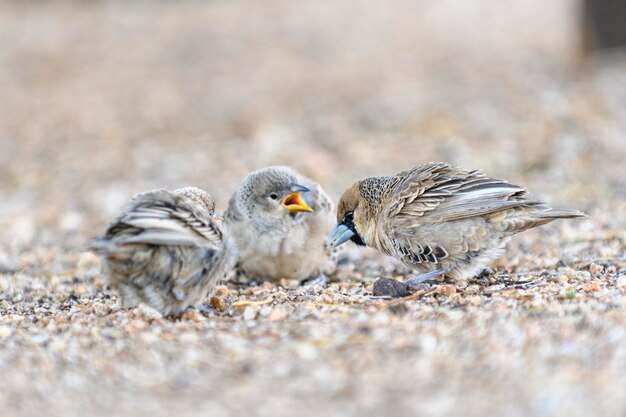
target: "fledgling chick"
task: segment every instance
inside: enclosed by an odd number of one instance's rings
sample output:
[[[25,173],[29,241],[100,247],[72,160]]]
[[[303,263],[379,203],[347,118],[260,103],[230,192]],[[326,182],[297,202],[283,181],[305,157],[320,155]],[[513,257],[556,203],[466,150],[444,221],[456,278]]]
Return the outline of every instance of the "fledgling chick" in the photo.
[[[319,185],[290,168],[282,166],[275,166],[258,170],[247,175],[231,199],[225,215],[225,221],[239,249],[238,268],[249,278],[257,281],[276,280],[283,278],[301,281],[320,278],[320,280],[335,267],[335,250],[326,246],[325,241],[334,223],[334,206],[331,200]]]
[[[561,218],[585,217],[584,213],[574,210],[549,208],[543,203],[529,199],[524,188],[511,184],[506,181],[487,177],[480,171],[469,171],[443,163],[428,163],[392,176],[370,177],[355,183],[345,191],[339,202],[337,212],[337,225],[331,233],[328,243],[335,247],[350,239],[357,244],[370,246],[398,259],[408,267],[428,273],[408,281],[414,284],[443,273],[455,280],[462,280],[473,276],[483,268],[487,262],[499,256],[512,236],[527,229],[539,226]]]
[[[101,255],[108,272],[110,284],[120,292],[122,308],[131,308],[143,302],[165,315],[180,313],[192,305],[204,309],[200,304],[208,295],[217,282],[233,269],[236,258],[236,247],[230,238],[223,232],[214,219],[214,202],[209,194],[195,187],[185,187],[172,192],[162,189],[139,194],[132,199],[126,211],[110,225],[103,237],[92,242],[90,248]]]

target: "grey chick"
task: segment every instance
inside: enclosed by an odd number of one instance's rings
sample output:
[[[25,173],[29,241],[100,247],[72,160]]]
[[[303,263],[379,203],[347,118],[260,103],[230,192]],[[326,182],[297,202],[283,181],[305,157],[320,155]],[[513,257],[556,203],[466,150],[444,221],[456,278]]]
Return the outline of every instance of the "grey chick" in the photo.
[[[396,258],[410,268],[425,272],[422,276],[408,280],[408,284],[414,284],[444,273],[454,280],[462,280],[473,276],[484,268],[487,262],[498,257],[512,236],[525,230],[545,224],[557,219],[585,217],[584,213],[574,210],[549,208],[543,203],[529,199],[524,188],[511,184],[506,181],[487,177],[480,170],[469,171],[443,163],[433,163],[421,165],[393,176],[370,177],[355,183],[343,193],[338,205],[337,223],[328,240],[329,245],[336,246],[350,240],[359,245],[367,245]]]
[[[335,250],[325,246],[325,240],[334,224],[334,205],[321,186],[290,168],[282,166],[275,166],[258,170],[247,175],[231,199],[225,215],[226,224],[239,249],[238,268],[249,278],[256,281],[277,280],[282,278],[300,280],[317,280],[323,283],[323,275],[332,271],[335,266]]]
[[[90,248],[101,255],[108,270],[110,284],[120,292],[122,308],[131,308],[142,302],[166,315],[179,313],[191,306],[198,304],[198,308],[204,309],[201,303],[220,279],[233,269],[236,258],[236,247],[233,242],[220,228],[214,219],[214,202],[208,193],[195,187],[186,187],[174,191],[156,190],[139,194],[132,199],[126,211],[110,225],[103,237],[92,242]]]

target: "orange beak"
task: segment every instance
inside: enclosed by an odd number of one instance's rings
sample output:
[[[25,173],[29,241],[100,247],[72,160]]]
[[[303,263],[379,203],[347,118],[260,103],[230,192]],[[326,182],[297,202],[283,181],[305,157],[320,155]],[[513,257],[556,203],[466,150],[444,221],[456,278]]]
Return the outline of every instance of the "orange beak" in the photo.
[[[282,200],[281,205],[285,207],[288,211],[293,212],[313,212],[313,209],[308,206],[301,198],[299,191],[292,193],[288,195]]]

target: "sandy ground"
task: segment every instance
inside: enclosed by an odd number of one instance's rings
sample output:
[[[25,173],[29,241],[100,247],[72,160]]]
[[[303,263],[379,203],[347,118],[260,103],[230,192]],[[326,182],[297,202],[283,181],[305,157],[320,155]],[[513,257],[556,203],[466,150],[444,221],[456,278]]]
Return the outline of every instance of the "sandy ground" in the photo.
[[[2,2],[0,9],[0,416],[244,415],[535,416],[623,416],[626,412],[626,60],[618,51],[579,64],[574,2],[505,1],[373,2],[364,8],[346,0],[300,3],[275,0],[261,2]],[[86,241],[100,234],[130,196],[145,189],[197,185],[211,191],[222,210],[237,183],[249,170],[273,164],[289,164],[320,182],[335,199],[350,182],[366,175],[391,173],[428,160],[446,160],[527,186],[534,195],[553,204],[585,210],[591,217],[581,221],[562,221],[518,236],[495,266],[496,273],[461,285],[426,288],[410,300],[391,301],[371,298],[373,280],[407,273],[392,260],[353,248],[326,287],[300,287],[293,282],[247,288],[228,283],[217,291],[225,309],[209,316],[193,311],[175,319],[158,317],[148,310],[116,311],[116,294],[107,286],[96,257],[83,251]]]

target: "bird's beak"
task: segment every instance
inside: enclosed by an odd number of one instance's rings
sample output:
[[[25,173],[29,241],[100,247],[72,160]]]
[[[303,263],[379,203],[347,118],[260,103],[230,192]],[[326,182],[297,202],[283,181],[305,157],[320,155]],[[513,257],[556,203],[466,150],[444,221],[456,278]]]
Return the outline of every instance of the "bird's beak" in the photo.
[[[295,183],[290,186],[290,191],[295,192],[309,192],[310,190],[310,189],[302,185]]]
[[[301,198],[300,191],[296,191],[291,193],[284,198],[281,203],[288,211],[293,212],[313,212],[313,209],[308,206]]]
[[[224,217],[220,214],[218,212],[214,212],[212,216],[213,219],[219,221],[223,221],[224,219]]]
[[[330,233],[327,243],[330,247],[335,247],[340,245],[344,243],[357,233],[344,224],[337,224]]]

